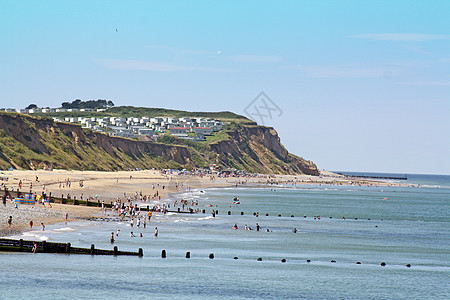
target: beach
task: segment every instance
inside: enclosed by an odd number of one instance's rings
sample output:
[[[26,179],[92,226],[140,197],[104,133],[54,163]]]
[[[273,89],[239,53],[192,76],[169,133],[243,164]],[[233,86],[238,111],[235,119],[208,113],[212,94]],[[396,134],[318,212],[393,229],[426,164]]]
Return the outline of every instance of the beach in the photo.
[[[1,176],[8,177],[8,181],[2,181],[2,190],[5,188],[17,190],[21,181],[21,191],[25,193],[31,191],[39,195],[44,191],[48,195],[69,197],[79,199],[88,199],[109,202],[124,198],[124,195],[133,197],[137,194],[149,197],[154,200],[161,200],[169,193],[175,192],[184,187],[197,188],[216,186],[226,184],[224,180],[210,181],[198,177],[170,179],[174,177],[163,175],[156,171],[115,172],[79,171],[56,170],[52,171],[42,171],[17,170],[13,171],[2,172]],[[33,206],[21,205],[16,209],[13,203],[7,201],[6,206],[2,206],[0,210],[0,235],[11,235],[29,227],[29,223],[32,219],[35,225],[57,223],[66,221],[66,214],[68,214],[68,220],[86,219],[100,215],[100,208],[82,206],[55,204],[37,204]],[[13,218],[12,228],[8,228],[7,220],[11,215]],[[158,197],[153,196],[158,192]]]
[[[107,172],[95,171],[57,170],[50,171],[41,170],[15,170],[0,172],[3,179],[1,183],[1,189],[15,190],[20,189],[24,193],[31,192],[40,195],[44,192],[55,197],[73,198],[110,203],[119,199],[131,198],[133,202],[152,204],[158,203],[174,193],[195,189],[199,190],[214,187],[246,186],[253,187],[279,186],[285,184],[293,184],[300,185],[305,184],[370,185],[393,185],[382,181],[355,180],[350,181],[342,176],[328,171],[322,171],[321,176],[299,175],[258,175],[235,177],[222,177],[198,174],[193,175],[179,174],[177,172],[153,170]],[[36,227],[42,223],[50,224],[80,219],[87,219],[101,215],[100,208],[82,206],[55,204],[38,204],[31,206],[20,205],[17,209],[9,200],[6,206],[1,205],[0,214],[0,235],[10,235],[27,229],[32,219]],[[7,220],[11,215],[13,218],[12,228],[8,228]]]
[[[118,196],[124,205],[129,204],[123,195],[123,187],[114,186],[113,174],[117,183],[137,180],[141,185],[131,185],[125,193],[134,202],[135,190],[145,195],[153,192],[153,184],[165,193],[161,199],[150,199],[143,203],[168,208],[168,213],[156,210],[149,221],[146,212],[136,212],[132,226],[129,210],[123,220],[116,211],[80,205],[21,206],[17,209],[8,201],[6,209],[0,203],[0,210],[36,217],[33,230],[27,228],[28,217],[24,217],[24,228],[8,235],[10,239],[29,241],[70,244],[76,247],[110,250],[131,251],[143,250],[143,257],[41,253],[13,252],[0,252],[0,262],[4,270],[0,283],[0,288],[7,298],[61,299],[76,295],[80,298],[130,297],[130,290],[124,286],[133,286],[131,293],[138,298],[150,297],[160,299],[335,299],[379,299],[447,299],[449,266],[449,204],[450,178],[445,176],[408,176],[407,183],[399,184],[387,182],[376,184],[343,178],[333,184],[324,184],[332,177],[324,176],[315,178],[282,176],[266,176],[212,179],[207,176],[164,174],[141,171],[123,172],[119,179],[117,173],[82,172],[85,188],[75,187],[75,179],[69,191],[77,196],[101,182],[106,183],[103,195]],[[51,214],[44,232],[38,224],[41,211],[43,218]],[[76,172],[60,171],[65,176],[75,176]],[[188,213],[187,207],[197,209],[199,213]],[[18,216],[13,215],[13,226],[17,226]],[[240,198],[240,204],[233,204],[235,195]],[[155,175],[146,184],[145,178]],[[70,222],[65,222],[66,211]],[[109,239],[114,232],[114,243]],[[195,182],[204,182],[194,188]],[[36,171],[26,176],[36,176]],[[168,257],[162,258],[162,250]],[[160,233],[155,236],[156,227]]]

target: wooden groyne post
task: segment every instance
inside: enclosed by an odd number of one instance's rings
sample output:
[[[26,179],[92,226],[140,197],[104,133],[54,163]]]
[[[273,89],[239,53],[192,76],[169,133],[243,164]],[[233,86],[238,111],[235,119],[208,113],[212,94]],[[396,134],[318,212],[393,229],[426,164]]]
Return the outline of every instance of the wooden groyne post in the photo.
[[[135,256],[143,257],[143,249],[139,248],[137,252],[123,251],[118,250],[116,245],[113,250],[96,249],[93,243],[90,248],[72,247],[70,243],[58,243],[43,241],[28,241],[21,239],[19,240],[2,238],[0,240],[0,251],[15,252],[32,252],[35,243],[37,246],[37,253],[53,253],[70,254],[105,255],[114,255],[116,256],[120,255]]]

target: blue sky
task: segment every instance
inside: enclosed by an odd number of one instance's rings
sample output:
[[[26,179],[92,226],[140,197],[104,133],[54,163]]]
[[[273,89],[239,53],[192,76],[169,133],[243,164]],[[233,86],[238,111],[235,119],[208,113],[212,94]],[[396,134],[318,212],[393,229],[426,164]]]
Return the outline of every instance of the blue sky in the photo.
[[[232,111],[242,115],[246,107],[263,90],[284,113],[264,120],[265,125],[272,126],[278,131],[282,142],[290,152],[315,162],[320,169],[412,173],[450,174],[450,22],[448,16],[450,1],[410,1],[4,1],[0,13],[0,107],[24,108],[31,102],[43,107],[58,107],[63,102],[78,99],[108,99],[119,105],[159,107],[197,111]]]

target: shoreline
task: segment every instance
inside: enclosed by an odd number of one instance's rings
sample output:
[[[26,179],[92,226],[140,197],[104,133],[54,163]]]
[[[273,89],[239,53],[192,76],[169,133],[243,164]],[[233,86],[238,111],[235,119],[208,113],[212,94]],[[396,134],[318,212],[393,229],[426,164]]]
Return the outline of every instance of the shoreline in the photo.
[[[61,170],[47,171],[16,170],[12,171],[1,171],[0,176],[9,178],[0,182],[2,191],[5,188],[17,190],[20,184],[24,193],[31,188],[33,192],[39,194],[46,193],[58,197],[62,195],[84,200],[112,202],[118,199],[124,200],[129,199],[134,203],[146,203],[154,205],[175,197],[181,192],[198,189],[234,187],[263,188],[282,188],[287,184],[291,187],[302,187],[310,184],[382,186],[410,186],[407,184],[393,183],[376,180],[371,180],[345,177],[328,171],[322,171],[320,176],[298,175],[261,175],[254,177],[227,177],[223,178],[209,175],[199,176],[189,175],[163,174],[159,171],[154,170],[109,172],[93,171],[79,171]],[[83,219],[89,219],[101,216],[101,208],[95,207],[51,203],[51,208],[47,205],[37,204],[31,207],[20,204],[17,210],[12,203],[8,202],[6,208],[0,203],[0,236],[14,235],[29,229],[29,223],[31,219],[37,228],[41,223],[52,224],[66,222],[65,215],[69,215],[68,221]],[[7,219],[11,214],[13,218],[12,228],[8,228]]]

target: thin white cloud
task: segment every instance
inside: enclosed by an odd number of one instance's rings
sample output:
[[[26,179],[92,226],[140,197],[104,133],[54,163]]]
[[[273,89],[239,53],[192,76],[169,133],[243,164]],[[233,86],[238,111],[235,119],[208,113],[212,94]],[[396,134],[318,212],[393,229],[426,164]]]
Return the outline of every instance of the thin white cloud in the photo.
[[[418,42],[434,40],[446,40],[450,39],[450,35],[425,34],[411,33],[381,33],[377,34],[362,34],[350,36],[353,38],[369,39],[376,40],[388,40],[392,41],[413,42]]]
[[[450,81],[411,81],[409,82],[397,82],[396,84],[402,85],[421,86],[450,86]]]
[[[185,49],[181,49],[173,47],[156,45],[150,45],[152,46],[148,46],[148,48],[153,49],[159,49],[164,51],[165,52],[169,52],[173,54],[176,58],[180,58],[187,55],[211,55],[215,53],[212,51],[197,50]]]
[[[278,56],[272,56],[252,55],[237,55],[233,56],[230,56],[229,59],[234,61],[248,63],[276,63],[281,62],[283,61],[282,57]]]
[[[349,65],[338,65],[336,66],[299,66],[291,67],[291,69],[296,69],[304,73],[309,77],[316,78],[390,78],[398,75],[403,72],[401,69],[390,66],[391,67],[375,67],[371,66]]]
[[[430,67],[430,62],[424,61],[414,60],[410,60],[412,61],[399,61],[395,62],[387,63],[387,65],[396,67],[415,68],[423,68]]]
[[[192,71],[215,72],[228,72],[233,71],[229,69],[213,68],[191,66],[187,65],[166,63],[150,61],[128,60],[116,60],[104,59],[98,61],[104,66],[112,69],[131,70],[151,71],[166,72],[181,72]]]

